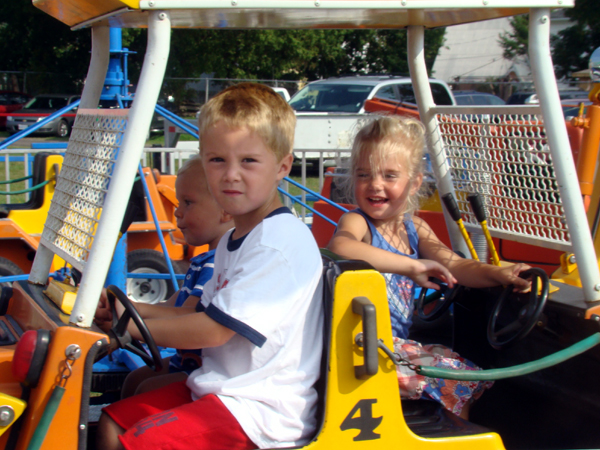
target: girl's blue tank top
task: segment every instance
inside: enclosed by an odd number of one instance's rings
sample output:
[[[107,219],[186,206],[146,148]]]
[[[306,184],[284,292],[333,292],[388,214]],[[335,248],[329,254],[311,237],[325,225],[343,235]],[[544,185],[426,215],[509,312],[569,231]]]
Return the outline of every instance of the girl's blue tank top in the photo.
[[[405,276],[393,273],[382,273],[386,282],[388,301],[390,311],[393,336],[405,339],[408,338],[409,329],[412,323],[412,317],[414,309],[414,291],[415,285],[412,279]],[[412,259],[418,259],[418,235],[412,219],[410,215],[406,214],[403,221],[407,234],[412,254],[406,254],[398,250],[389,244],[372,223],[370,217],[359,209],[356,209],[351,212],[359,213],[366,220],[371,234],[372,246],[397,254],[406,256]]]

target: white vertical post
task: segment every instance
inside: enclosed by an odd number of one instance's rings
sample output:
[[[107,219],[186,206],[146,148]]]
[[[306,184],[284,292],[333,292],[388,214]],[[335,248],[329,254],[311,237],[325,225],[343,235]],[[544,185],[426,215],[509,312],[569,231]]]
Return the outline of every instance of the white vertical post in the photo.
[[[130,192],[143,151],[148,131],[162,84],[169,54],[171,29],[169,13],[162,11],[151,11],[148,20],[148,42],[142,70],[134,100],[129,115],[129,119],[107,194],[104,203],[105,207],[102,213],[96,234],[79,288],[77,301],[71,315],[70,322],[82,327],[90,327],[114,251],[123,217],[128,203],[129,195],[122,195]]]
[[[110,55],[109,27],[103,26],[97,26],[92,28],[92,54],[79,108],[93,108],[97,107],[104,84],[105,77],[107,72]],[[52,251],[42,245],[40,245],[37,251],[32,267],[29,278],[29,283],[40,284],[46,284],[54,255]]]
[[[584,295],[585,301],[600,301],[600,273],[592,239],[578,181],[575,164],[573,160],[563,115],[551,57],[549,41],[550,31],[550,11],[547,7],[530,10],[529,21],[529,56],[536,90],[544,119],[545,129],[553,160],[555,172],[572,244],[577,263]]]
[[[435,117],[431,112],[431,108],[435,106],[427,72],[424,55],[424,26],[408,26],[408,58],[410,73],[419,110],[420,119],[426,127],[427,141],[432,168],[434,172],[437,187],[440,197],[445,194],[450,193],[454,194],[451,176],[443,149],[442,144]],[[453,250],[462,252],[469,259],[470,253],[457,226],[451,218],[444,207],[443,211]]]

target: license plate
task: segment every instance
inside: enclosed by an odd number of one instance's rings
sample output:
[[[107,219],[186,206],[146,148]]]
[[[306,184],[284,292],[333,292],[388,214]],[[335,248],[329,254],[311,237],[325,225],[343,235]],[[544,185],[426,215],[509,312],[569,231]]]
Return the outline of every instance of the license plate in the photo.
[[[24,130],[29,127],[28,126],[28,125],[23,124],[19,124],[18,127],[19,130]]]

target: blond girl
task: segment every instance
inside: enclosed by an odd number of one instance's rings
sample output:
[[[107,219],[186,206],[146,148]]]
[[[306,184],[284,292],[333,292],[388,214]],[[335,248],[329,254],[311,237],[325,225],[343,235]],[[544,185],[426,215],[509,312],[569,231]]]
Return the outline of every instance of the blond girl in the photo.
[[[394,116],[376,117],[359,131],[354,141],[351,160],[350,182],[354,201],[358,208],[343,215],[328,248],[344,258],[365,260],[382,273],[386,281],[395,351],[415,364],[464,369],[479,369],[474,365],[442,345],[423,345],[408,339],[414,308],[414,284],[427,288],[440,288],[429,279],[435,277],[444,281],[451,287],[456,283],[470,287],[478,288],[513,284],[519,290],[527,290],[531,283],[518,275],[530,267],[523,264],[506,267],[499,267],[460,257],[441,242],[427,223],[411,214],[418,208],[419,193],[423,177],[424,126],[417,119]],[[437,400],[455,414],[466,417],[469,404],[492,384],[486,383],[428,379],[402,366],[397,367],[398,376],[402,397],[414,399],[423,397]]]

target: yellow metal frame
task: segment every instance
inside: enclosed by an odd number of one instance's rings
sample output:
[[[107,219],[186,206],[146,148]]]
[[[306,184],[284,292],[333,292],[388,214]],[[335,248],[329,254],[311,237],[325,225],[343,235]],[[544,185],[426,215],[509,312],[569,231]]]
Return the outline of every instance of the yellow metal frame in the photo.
[[[329,367],[323,430],[306,449],[361,448],[388,450],[395,448],[409,449],[432,448],[457,449],[504,449],[500,436],[494,433],[458,437],[429,439],[415,435],[408,427],[403,417],[395,366],[380,349],[378,356],[378,373],[364,380],[355,378],[355,366],[363,365],[363,351],[355,342],[355,336],[362,331],[361,317],[352,311],[352,299],[356,297],[367,297],[376,307],[378,336],[388,348],[393,348],[389,310],[385,282],[380,273],[373,270],[346,271],[338,277],[334,288]],[[360,416],[364,421],[366,409],[360,410],[361,401],[370,405],[373,419],[381,418],[380,423],[372,429],[371,439],[355,440],[362,430],[353,428],[342,430],[341,425],[344,421]]]
[[[42,206],[38,209],[18,210],[9,210],[8,219],[13,220],[24,231],[30,235],[41,235],[48,213],[56,185],[56,176],[55,167],[62,168],[63,158],[61,155],[49,155],[46,160],[45,180],[52,180],[43,187],[44,193],[44,198]]]

